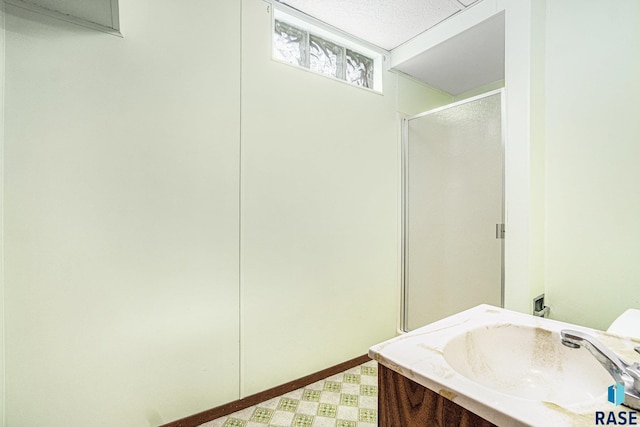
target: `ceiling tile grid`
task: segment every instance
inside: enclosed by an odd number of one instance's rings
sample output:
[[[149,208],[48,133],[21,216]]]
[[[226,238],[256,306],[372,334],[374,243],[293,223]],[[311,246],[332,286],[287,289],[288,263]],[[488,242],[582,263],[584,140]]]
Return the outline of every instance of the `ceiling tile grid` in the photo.
[[[394,0],[390,1],[376,0],[280,0],[278,1],[361,39],[365,40],[386,50],[391,50],[468,7],[479,0]]]

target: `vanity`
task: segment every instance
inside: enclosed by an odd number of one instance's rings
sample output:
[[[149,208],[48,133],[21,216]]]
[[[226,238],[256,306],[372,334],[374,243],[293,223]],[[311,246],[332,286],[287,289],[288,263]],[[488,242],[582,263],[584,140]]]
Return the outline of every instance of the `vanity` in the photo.
[[[580,340],[595,338],[595,343],[630,364],[640,363],[640,354],[634,349],[640,346],[640,341],[579,326],[515,312],[487,305],[481,305],[371,347],[368,355],[379,363],[379,427],[436,426],[575,426],[612,425],[607,420],[615,419],[617,424],[640,425],[640,413],[626,406],[610,403],[612,393],[609,389],[616,386],[614,378],[587,348],[590,344]],[[561,331],[572,331],[574,335],[564,333],[564,345]]]

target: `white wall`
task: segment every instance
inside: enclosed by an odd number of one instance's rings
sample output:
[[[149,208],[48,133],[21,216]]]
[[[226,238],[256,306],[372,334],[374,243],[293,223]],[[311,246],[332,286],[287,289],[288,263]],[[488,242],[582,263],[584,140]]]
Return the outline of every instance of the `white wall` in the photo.
[[[531,272],[529,293],[530,313],[533,311],[532,302],[534,298],[545,292],[545,253],[546,199],[545,190],[546,168],[545,146],[546,142],[546,116],[545,112],[546,94],[545,87],[546,71],[546,0],[531,1],[531,42],[530,49],[531,53],[530,100],[531,141],[530,156],[531,180],[530,202],[531,212],[531,261],[530,268]]]
[[[4,179],[6,322],[6,426],[155,426],[201,411],[365,353],[369,346],[395,335],[399,295],[400,155],[398,110],[407,114],[447,103],[448,96],[391,73],[384,73],[384,96],[274,62],[270,58],[270,16],[262,0],[193,1],[187,9],[167,0],[142,0],[120,4],[124,40],[7,5],[6,137]]]
[[[6,322],[6,426],[153,426],[238,398],[238,261],[240,26],[240,5],[233,1],[193,1],[185,8],[172,1],[140,0],[121,3],[121,21],[126,37],[122,39],[9,6],[6,17],[6,134],[4,179]]]
[[[453,101],[455,102],[483,94],[491,91],[500,89],[504,88],[505,84],[504,80],[498,80],[500,81],[493,82],[471,90],[462,93],[453,97]]]
[[[638,187],[640,180],[640,125],[638,103],[640,91],[640,4],[635,0],[621,0],[615,2],[566,0],[561,2],[547,1],[546,78],[546,117],[547,129],[546,152],[546,192],[547,196],[546,293],[554,318],[603,329],[627,307],[640,308],[640,191]]]
[[[530,312],[532,224],[531,221],[531,100],[531,70],[532,66],[531,45],[531,0],[512,0],[504,2],[505,18],[505,102],[506,106],[505,189],[505,295],[505,308],[523,312]]]
[[[397,111],[404,117],[415,115],[453,102],[453,97],[449,94],[429,86],[411,77],[398,73],[397,78]]]
[[[4,276],[4,244],[0,246],[0,426],[4,426],[5,410],[5,375],[6,371],[5,366],[5,314],[4,309],[5,305]],[[5,80],[4,76],[5,66],[5,56],[4,52],[5,44],[5,21],[4,2],[0,2],[0,170],[4,171],[4,90]],[[4,206],[3,196],[4,180],[4,174],[0,172],[0,204]],[[0,225],[0,241],[4,243],[4,227]],[[0,209],[0,224],[4,224],[4,209]]]
[[[243,7],[242,156],[241,283],[243,394],[248,394],[366,353],[369,345],[394,336],[397,316],[399,249],[399,143],[397,138],[396,95],[396,76],[390,73],[384,73],[384,95],[361,89],[271,60],[269,4],[258,0],[244,0]]]

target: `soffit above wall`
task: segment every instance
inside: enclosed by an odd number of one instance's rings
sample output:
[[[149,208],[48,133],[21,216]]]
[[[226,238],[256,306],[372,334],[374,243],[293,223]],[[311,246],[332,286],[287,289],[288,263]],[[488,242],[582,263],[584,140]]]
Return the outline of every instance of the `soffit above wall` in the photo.
[[[458,95],[464,92],[504,79],[505,42],[504,33],[505,27],[504,14],[500,13],[482,22],[455,36],[450,38],[402,63],[395,65],[394,68],[430,85],[453,95]]]

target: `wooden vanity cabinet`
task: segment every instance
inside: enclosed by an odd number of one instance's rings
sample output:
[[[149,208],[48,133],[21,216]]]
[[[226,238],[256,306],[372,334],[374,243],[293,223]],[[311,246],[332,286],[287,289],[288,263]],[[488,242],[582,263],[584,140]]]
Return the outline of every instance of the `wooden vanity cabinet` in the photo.
[[[379,363],[378,368],[378,409],[379,427],[490,427],[495,425],[475,414],[458,405],[451,400],[439,394],[432,391],[384,366]]]

